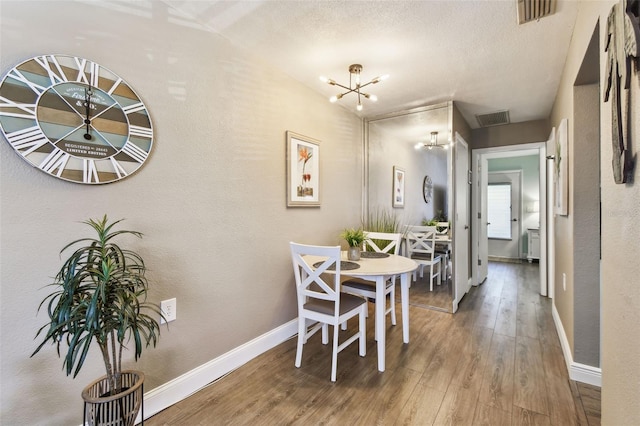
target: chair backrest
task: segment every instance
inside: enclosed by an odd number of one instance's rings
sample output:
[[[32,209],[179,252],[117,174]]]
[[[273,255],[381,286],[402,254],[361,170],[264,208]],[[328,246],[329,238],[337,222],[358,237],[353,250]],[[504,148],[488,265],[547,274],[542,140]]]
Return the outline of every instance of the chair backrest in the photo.
[[[398,254],[400,249],[402,238],[402,233],[396,233],[374,232],[365,231],[364,249],[370,248],[377,252]]]
[[[307,245],[290,242],[297,294],[299,312],[302,312],[304,304],[313,299],[332,302],[335,304],[333,315],[337,316],[339,312],[340,290],[340,246],[319,246]],[[324,260],[320,260],[321,264],[316,267],[312,266],[315,262],[308,264],[304,255],[309,255],[327,258]],[[331,274],[323,274],[333,265]]]
[[[405,228],[405,240],[407,253],[407,257],[411,257],[414,255],[419,255],[420,257],[433,259],[435,248],[435,243],[437,230],[435,226],[407,225]]]

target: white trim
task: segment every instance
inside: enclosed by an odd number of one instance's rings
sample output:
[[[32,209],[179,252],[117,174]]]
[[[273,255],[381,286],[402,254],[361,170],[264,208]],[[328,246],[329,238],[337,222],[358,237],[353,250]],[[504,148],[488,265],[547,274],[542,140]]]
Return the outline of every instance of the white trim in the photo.
[[[552,305],[552,314],[561,345],[570,379],[576,381],[600,387],[602,386],[602,370],[599,368],[579,363],[573,361],[572,352],[557,309],[554,302]]]
[[[291,338],[297,334],[297,318],[296,318],[200,366],[144,394],[144,413],[146,419],[195,393],[212,382],[235,370],[254,358]],[[140,422],[140,414],[136,422]],[[291,364],[293,368],[293,358]]]
[[[539,192],[540,212],[546,211],[547,200],[546,195],[547,178],[545,169],[546,163],[546,146],[547,142],[535,142],[528,143],[487,148],[472,149],[471,156],[473,186],[471,195],[472,205],[471,221],[476,225],[471,227],[472,231],[471,252],[472,259],[471,263],[472,269],[472,276],[474,285],[478,285],[478,258],[479,254],[478,245],[479,241],[478,228],[478,215],[479,211],[478,194],[473,192],[478,190],[478,180],[480,179],[477,167],[473,167],[481,160],[485,160],[489,158],[498,158],[529,155],[538,155],[540,168],[539,173]],[[547,241],[547,219],[545,214],[540,214],[540,233],[541,255],[539,262],[540,283],[541,295],[547,296],[547,253],[546,249]]]

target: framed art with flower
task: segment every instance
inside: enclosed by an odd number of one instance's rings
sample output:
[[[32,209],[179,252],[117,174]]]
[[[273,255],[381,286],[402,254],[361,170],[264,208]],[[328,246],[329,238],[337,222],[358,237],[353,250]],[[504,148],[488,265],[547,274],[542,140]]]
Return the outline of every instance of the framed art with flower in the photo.
[[[286,132],[287,150],[287,206],[292,207],[311,207],[320,206],[320,141],[289,131]]]
[[[393,183],[392,206],[395,208],[403,208],[405,203],[405,171],[397,166],[393,166]]]

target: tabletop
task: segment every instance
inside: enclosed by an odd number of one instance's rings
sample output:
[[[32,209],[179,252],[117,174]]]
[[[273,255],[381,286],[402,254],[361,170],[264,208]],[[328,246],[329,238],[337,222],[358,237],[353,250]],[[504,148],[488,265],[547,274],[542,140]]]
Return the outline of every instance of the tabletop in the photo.
[[[387,257],[381,258],[366,258],[362,257],[357,261],[350,261],[347,259],[347,251],[341,252],[341,261],[349,261],[361,265],[356,269],[341,269],[340,274],[344,276],[369,276],[392,275],[401,274],[413,271],[417,269],[418,265],[414,260],[403,256],[391,254]],[[323,261],[327,257],[306,255],[304,259],[311,265],[319,261]],[[325,272],[330,273],[333,271],[328,270]]]

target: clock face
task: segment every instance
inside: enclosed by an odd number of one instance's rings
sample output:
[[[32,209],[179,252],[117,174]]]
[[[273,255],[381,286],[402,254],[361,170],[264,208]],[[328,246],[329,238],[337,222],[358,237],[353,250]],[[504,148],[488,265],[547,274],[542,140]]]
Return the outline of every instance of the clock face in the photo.
[[[87,59],[64,55],[47,55],[32,58],[12,68],[0,82],[0,129],[8,142],[16,152],[33,166],[57,178],[83,184],[100,184],[114,182],[129,176],[141,167],[147,159],[153,143],[153,130],[148,112],[142,101],[125,81],[109,70]]]
[[[425,176],[423,183],[423,194],[424,200],[427,204],[428,203],[430,202],[432,198],[433,186],[431,178],[429,176]]]

